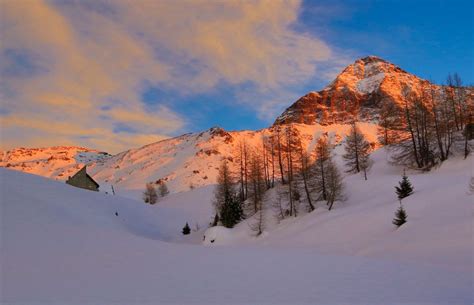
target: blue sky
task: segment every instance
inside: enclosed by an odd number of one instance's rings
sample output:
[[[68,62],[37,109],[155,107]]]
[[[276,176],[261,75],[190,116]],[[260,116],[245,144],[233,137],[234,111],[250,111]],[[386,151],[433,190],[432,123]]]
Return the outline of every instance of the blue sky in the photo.
[[[474,51],[474,1],[388,1],[316,1],[304,1],[300,18],[301,28],[320,34],[321,38],[333,46],[346,51],[351,50],[354,57],[360,57],[370,54],[376,55],[386,59],[417,75],[427,79],[431,79],[438,83],[444,82],[448,73],[456,71],[465,79],[466,83],[474,83],[473,55]],[[312,18],[312,11],[319,6],[327,7],[328,11],[327,17],[322,19]]]
[[[243,2],[231,0],[220,2],[204,0],[174,2],[170,1],[111,1],[72,0],[50,1],[2,1],[3,17],[0,22],[3,34],[0,57],[1,89],[2,149],[23,146],[78,145],[116,152],[187,132],[200,131],[217,125],[230,130],[263,128],[271,124],[277,115],[302,95],[323,88],[343,67],[364,56],[377,55],[421,77],[442,83],[449,72],[458,72],[466,84],[474,84],[473,1],[267,1]]]
[[[472,1],[399,1],[303,1],[298,20],[294,26],[295,30],[311,34],[320,38],[331,46],[346,54],[349,61],[369,55],[376,55],[396,64],[408,71],[423,78],[432,80],[437,83],[444,83],[448,73],[458,72],[466,84],[474,84],[474,5]],[[196,115],[193,121],[195,130],[204,129],[211,125],[218,125],[228,129],[255,129],[267,127],[272,121],[268,119],[260,119],[251,108],[234,107],[232,102],[223,104],[224,100],[234,101],[236,96],[228,96],[225,90],[221,88],[208,94],[191,97],[189,101],[195,101],[203,106],[207,115]],[[299,97],[310,91],[323,89],[330,79],[311,79],[296,88],[293,99],[288,100],[288,106]],[[186,116],[192,115],[195,109],[182,111]],[[286,105],[279,105],[280,110]],[[334,66],[340,67],[339,63]]]

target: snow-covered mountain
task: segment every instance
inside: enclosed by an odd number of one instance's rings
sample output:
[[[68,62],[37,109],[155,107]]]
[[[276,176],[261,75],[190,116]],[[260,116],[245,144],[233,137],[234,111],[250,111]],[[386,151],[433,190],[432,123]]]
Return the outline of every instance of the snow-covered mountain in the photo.
[[[373,122],[377,117],[378,111],[384,103],[393,103],[399,107],[403,107],[404,96],[408,93],[418,96],[431,84],[437,93],[442,95],[441,87],[431,83],[405,71],[393,64],[375,56],[370,56],[356,60],[353,64],[346,67],[329,85],[319,92],[311,92],[300,98],[283,112],[276,120],[274,124],[302,123],[309,124],[318,123],[324,125],[335,123],[349,122],[355,114],[360,120]],[[471,96],[473,92],[470,88],[469,92]]]
[[[18,148],[6,151],[0,151],[0,167],[4,167],[38,175],[58,180],[65,180],[80,169],[83,165],[95,162],[100,162],[111,156],[108,153],[82,147],[68,146],[56,146],[45,148]]]
[[[62,180],[75,172],[84,164],[89,164],[88,171],[101,185],[114,185],[115,189],[142,190],[146,182],[158,183],[165,181],[172,192],[184,191],[191,188],[214,184],[220,162],[224,157],[230,161],[231,166],[237,166],[235,153],[243,140],[254,150],[262,150],[262,139],[270,134],[273,128],[292,123],[301,135],[305,146],[310,150],[320,135],[327,133],[335,144],[339,143],[348,132],[348,123],[354,114],[358,114],[361,121],[360,126],[369,141],[376,145],[376,133],[377,113],[383,103],[394,103],[400,106],[403,102],[404,90],[409,90],[418,95],[429,82],[404,71],[395,65],[375,56],[370,56],[357,60],[342,71],[331,84],[321,91],[309,93],[298,100],[277,118],[273,127],[255,131],[226,131],[217,127],[198,133],[191,133],[122,152],[112,157],[107,154],[90,149],[74,147],[56,147],[41,149],[27,149],[21,148],[2,153],[1,166]],[[474,91],[468,91],[472,98]]]

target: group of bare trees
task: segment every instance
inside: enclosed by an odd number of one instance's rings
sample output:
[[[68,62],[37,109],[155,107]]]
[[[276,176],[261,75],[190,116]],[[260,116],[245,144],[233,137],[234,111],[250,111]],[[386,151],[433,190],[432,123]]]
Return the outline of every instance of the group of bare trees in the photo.
[[[169,192],[168,188],[166,184],[167,183],[161,182],[158,188],[158,194],[155,187],[152,183],[147,183],[145,189],[143,193],[143,199],[145,203],[148,203],[152,205],[156,203],[160,197],[158,196],[163,197],[168,196]]]
[[[322,136],[317,142],[313,151],[308,151],[297,128],[292,125],[284,126],[275,126],[262,136],[261,145],[249,144],[244,138],[240,142],[233,158],[236,170],[231,174],[227,161],[223,161],[219,175],[214,204],[216,209],[215,224],[220,223],[224,224],[221,214],[225,203],[236,200],[226,200],[225,189],[229,189],[227,193],[229,197],[237,198],[243,213],[241,217],[247,217],[254,216],[255,223],[250,226],[259,234],[263,231],[267,198],[267,190],[276,187],[276,197],[270,207],[274,208],[278,217],[282,218],[298,215],[302,206],[309,212],[315,210],[317,201],[325,201],[330,211],[336,201],[342,199],[342,179],[337,167],[332,159],[332,147],[326,135]]]
[[[393,162],[420,169],[429,169],[438,163],[445,161],[452,154],[453,150],[462,150],[466,158],[470,151],[468,143],[469,137],[468,129],[472,128],[473,102],[469,97],[467,89],[462,86],[462,82],[458,74],[448,76],[447,85],[441,87],[427,83],[422,87],[421,92],[414,92],[406,87],[404,91],[404,107],[398,107],[392,103],[384,105],[380,114],[379,127],[379,136],[381,143],[387,145],[393,152]]]
[[[297,216],[302,205],[309,212],[314,210],[318,201],[326,201],[330,210],[335,201],[342,199],[342,180],[337,167],[332,160],[332,147],[325,134],[319,138],[315,147],[312,151],[307,151],[307,146],[297,128],[290,124],[283,126],[274,126],[268,135],[263,137],[264,157],[263,168],[268,170],[267,188],[275,186],[275,178],[279,181],[277,198],[274,204],[278,217],[283,218],[289,216]]]

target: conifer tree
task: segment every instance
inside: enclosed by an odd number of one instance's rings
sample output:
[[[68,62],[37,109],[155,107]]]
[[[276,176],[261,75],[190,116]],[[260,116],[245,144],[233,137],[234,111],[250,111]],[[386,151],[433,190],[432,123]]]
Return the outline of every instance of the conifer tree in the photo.
[[[313,171],[316,178],[315,186],[316,190],[320,195],[320,200],[327,200],[327,184],[326,180],[328,163],[331,159],[330,143],[328,141],[324,136],[318,139],[315,149],[315,154],[316,158],[313,167]]]
[[[232,228],[236,224],[243,218],[243,212],[242,208],[241,203],[237,195],[235,193],[229,197],[226,202],[222,207],[220,211],[220,220],[223,226],[228,228]]]
[[[237,152],[236,159],[240,166],[239,169],[239,175],[238,179],[239,187],[239,194],[241,201],[246,201],[248,194],[248,186],[249,170],[250,154],[250,150],[249,146],[245,140],[241,140],[239,143],[239,148]]]
[[[400,206],[398,210],[397,210],[395,214],[395,218],[393,219],[392,223],[398,227],[399,227],[405,223],[407,222],[407,214],[402,205],[400,203]]]
[[[272,189],[275,185],[275,137],[273,131],[272,132],[268,138],[267,137],[268,143],[267,148],[269,149],[268,153],[269,153],[271,161],[270,160],[271,168],[271,187]]]
[[[277,155],[278,163],[278,167],[280,172],[280,176],[282,184],[286,184],[285,178],[284,178],[283,157],[283,153],[284,149],[283,146],[282,132],[279,126],[278,126],[273,130],[273,134],[275,145],[275,151]]]
[[[190,234],[191,229],[190,228],[187,222],[186,221],[186,225],[183,227],[182,232],[183,235],[187,235]]]
[[[242,202],[234,189],[235,182],[234,182],[226,160],[224,160],[220,168],[217,180],[218,184],[215,191],[214,207],[218,216],[215,217],[215,223],[217,218],[223,226],[231,228],[243,218]]]
[[[413,193],[413,188],[409,180],[404,171],[402,178],[402,181],[399,182],[399,186],[396,186],[396,193],[398,197],[400,200],[406,197],[407,197]]]
[[[342,200],[344,199],[343,192],[344,187],[342,181],[339,171],[335,163],[330,159],[328,162],[327,171],[327,175],[326,179],[327,183],[327,205],[330,207],[327,209],[331,210],[335,201]]]
[[[297,152],[301,142],[301,138],[298,130],[291,124],[285,127],[285,155],[287,162],[287,167],[288,171],[287,173],[289,202],[290,206],[289,212],[291,216],[297,216],[297,203],[294,199],[294,195],[298,187],[297,182],[295,179],[295,175],[297,171],[296,167],[297,163],[295,157],[296,157],[295,153]]]
[[[263,201],[266,188],[265,184],[264,171],[262,160],[257,153],[253,152],[251,156],[250,166],[249,183],[249,192],[248,201],[249,205],[247,209],[248,215],[257,213],[261,207],[261,202]]]
[[[311,213],[315,208],[313,203],[310,189],[310,185],[312,177],[311,166],[311,157],[309,153],[305,150],[302,143],[300,143],[299,152],[299,159],[300,165],[298,174],[300,179],[303,183],[303,187],[306,198],[308,205],[308,209]]]
[[[219,221],[219,216],[217,212],[216,212],[212,223],[211,226],[213,227],[218,225]]]
[[[351,128],[351,132],[346,138],[345,149],[345,153],[343,157],[348,168],[346,172],[353,173],[358,173],[363,170],[366,178],[366,172],[369,167],[370,163],[369,156],[370,149],[370,145],[356,125],[353,121]]]
[[[395,103],[389,102],[383,104],[380,110],[380,114],[378,130],[378,139],[381,144],[386,145],[390,145],[396,142],[397,134],[397,130],[399,127],[399,116],[400,118],[399,109]]]

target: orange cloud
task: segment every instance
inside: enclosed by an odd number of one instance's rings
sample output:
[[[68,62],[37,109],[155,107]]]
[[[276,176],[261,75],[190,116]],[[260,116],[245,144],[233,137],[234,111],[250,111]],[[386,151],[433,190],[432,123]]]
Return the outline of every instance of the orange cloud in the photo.
[[[208,91],[222,81],[232,84],[251,82],[262,92],[267,93],[306,80],[314,75],[318,62],[327,60],[332,57],[330,48],[321,40],[292,30],[291,25],[297,22],[301,1],[186,1],[111,1],[102,4],[112,7],[109,13],[91,9],[97,2],[51,2],[32,0],[28,1],[7,1],[2,3],[2,17],[0,24],[3,30],[1,50],[27,50],[46,71],[21,77],[5,75],[0,84],[13,94],[2,94],[2,104],[9,116],[2,117],[2,148],[35,143],[40,138],[46,143],[55,143],[59,140],[115,152],[132,145],[142,145],[178,131],[186,124],[185,119],[164,106],[144,109],[140,92],[144,83],[158,84],[185,94]],[[135,133],[113,133],[116,124],[127,124],[134,127]],[[251,103],[257,110],[268,109],[272,104],[262,99],[262,103]],[[21,129],[24,133],[23,139],[18,136]]]

